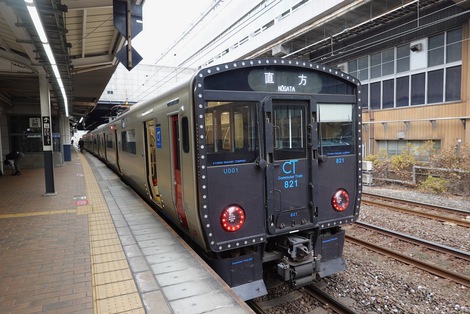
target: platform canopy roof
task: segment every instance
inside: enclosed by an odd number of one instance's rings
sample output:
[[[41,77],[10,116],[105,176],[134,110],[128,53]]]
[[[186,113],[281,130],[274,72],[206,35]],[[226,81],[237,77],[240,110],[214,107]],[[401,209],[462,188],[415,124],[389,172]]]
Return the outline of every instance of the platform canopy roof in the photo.
[[[39,75],[45,75],[51,85],[51,104],[53,113],[65,113],[66,109],[72,122],[88,115],[94,108],[111,77],[119,61],[115,58],[126,42],[125,38],[117,32],[113,24],[113,0],[0,0],[0,104],[4,107],[39,105]],[[35,4],[61,77],[67,100],[65,101],[48,55],[27,8]],[[142,6],[144,0],[131,0],[133,5]]]

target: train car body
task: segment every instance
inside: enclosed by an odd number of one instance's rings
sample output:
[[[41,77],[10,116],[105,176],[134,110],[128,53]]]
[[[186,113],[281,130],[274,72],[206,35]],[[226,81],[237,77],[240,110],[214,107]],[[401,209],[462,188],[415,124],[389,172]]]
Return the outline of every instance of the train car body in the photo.
[[[270,59],[231,62],[199,70],[192,79],[155,98],[135,105],[113,121],[85,135],[85,148],[101,159],[169,219],[195,243],[214,270],[245,300],[266,294],[262,271],[271,271],[294,286],[306,285],[318,277],[324,277],[344,270],[346,266],[342,254],[345,236],[342,226],[358,219],[361,196],[361,114],[359,81],[335,69],[307,62]]]

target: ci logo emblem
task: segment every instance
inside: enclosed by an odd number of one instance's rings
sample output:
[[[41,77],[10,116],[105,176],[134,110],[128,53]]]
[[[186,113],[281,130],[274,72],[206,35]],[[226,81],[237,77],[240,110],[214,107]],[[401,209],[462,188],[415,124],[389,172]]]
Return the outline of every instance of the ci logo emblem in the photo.
[[[283,163],[282,167],[282,171],[287,175],[292,174],[296,174],[296,162],[297,164],[298,160],[291,160]]]

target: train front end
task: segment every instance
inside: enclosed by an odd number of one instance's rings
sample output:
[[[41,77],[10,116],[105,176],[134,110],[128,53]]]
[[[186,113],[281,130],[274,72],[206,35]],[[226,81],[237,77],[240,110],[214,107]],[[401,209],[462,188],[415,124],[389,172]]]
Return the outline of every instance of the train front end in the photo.
[[[214,269],[243,299],[250,299],[266,293],[262,272],[272,272],[297,287],[308,284],[317,278],[331,275],[346,269],[342,254],[345,236],[341,226],[355,221],[359,214],[361,191],[361,116],[359,82],[346,74],[320,65],[298,61],[276,60],[252,60],[234,62],[200,70],[195,79],[195,123],[197,152],[198,198],[202,226],[209,249],[208,258]]]

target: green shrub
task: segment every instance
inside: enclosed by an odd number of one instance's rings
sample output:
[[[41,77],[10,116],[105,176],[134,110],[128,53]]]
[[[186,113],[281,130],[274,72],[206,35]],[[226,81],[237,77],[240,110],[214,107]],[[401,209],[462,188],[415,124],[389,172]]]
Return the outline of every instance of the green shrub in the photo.
[[[399,155],[395,155],[390,158],[391,164],[392,169],[401,180],[406,181],[412,181],[412,170],[414,165],[417,165],[417,161],[415,157],[414,150],[413,146],[411,144],[407,144],[402,150]]]
[[[428,176],[426,180],[422,182],[419,186],[419,189],[424,192],[436,194],[439,194],[446,193],[448,189],[449,185],[449,181],[445,179],[431,176]]]

